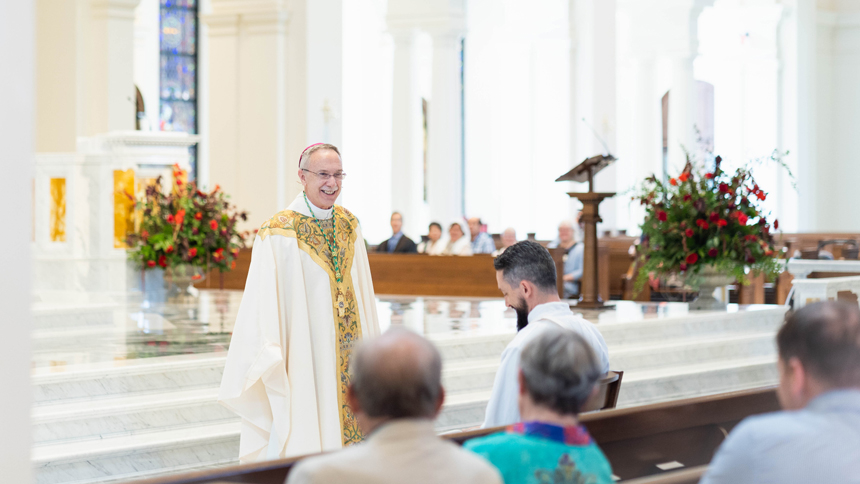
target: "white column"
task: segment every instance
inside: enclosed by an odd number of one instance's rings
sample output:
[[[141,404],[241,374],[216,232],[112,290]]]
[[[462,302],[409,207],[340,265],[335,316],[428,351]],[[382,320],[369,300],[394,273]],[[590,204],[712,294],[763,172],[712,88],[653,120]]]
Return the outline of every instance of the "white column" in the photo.
[[[467,214],[463,214],[462,171],[462,136],[460,60],[462,29],[457,27],[445,28],[441,27],[430,31],[433,41],[432,82],[432,93],[428,108],[428,199],[430,218],[445,223]]]
[[[85,32],[89,32],[88,67],[86,74],[88,91],[86,106],[88,113],[86,120],[86,135],[94,135],[116,130],[133,130],[135,126],[135,99],[136,95],[133,82],[133,62],[135,9],[141,0],[94,0],[90,5],[90,13],[89,24]]]
[[[41,152],[74,152],[76,148],[76,139],[79,134],[78,116],[79,104],[78,91],[81,84],[78,78],[80,60],[78,54],[83,34],[76,21],[78,7],[76,2],[64,0],[39,0],[36,4],[36,88],[39,94],[35,101],[37,130],[36,131],[36,151]]]
[[[254,227],[287,205],[287,181],[297,176],[288,174],[286,163],[286,32],[287,12],[280,2],[258,2],[254,4],[239,4],[227,1],[212,1],[212,15],[203,16],[209,31],[210,112],[209,119],[210,185],[220,184],[240,209],[249,211],[249,219],[246,228]]]
[[[32,483],[30,410],[32,392],[30,384],[31,336],[31,257],[30,250],[32,231],[31,194],[33,175],[35,56],[35,29],[34,2],[0,2],[0,65],[14,68],[14,75],[0,75],[0,91],[8,94],[0,98],[0,144],[3,148],[2,176],[0,176],[0,203],[4,208],[4,235],[0,239],[0,252],[8,255],[4,263],[4,273],[0,281],[0,306],[3,310],[4,330],[7,343],[0,353],[0,387],[4,388],[0,396],[0,426],[3,430],[3,437],[0,441],[0,464],[4,482]]]
[[[133,59],[134,63],[133,82],[140,91],[144,101],[145,111],[147,119],[141,122],[141,129],[157,131],[159,118],[160,104],[160,36],[159,28],[160,6],[159,0],[141,0],[135,11],[134,32],[134,44]]]
[[[391,28],[394,40],[394,66],[393,85],[391,201],[392,209],[403,214],[405,233],[415,236],[425,232],[423,212],[424,196],[422,101],[418,85],[418,77],[419,71],[415,28]]]
[[[816,56],[816,8],[814,0],[784,0],[785,14],[780,27],[780,51],[781,55],[780,90],[781,120],[779,135],[780,151],[790,151],[787,161],[797,180],[797,192],[792,188],[787,177],[780,175],[781,187],[780,206],[788,207],[785,218],[781,222],[784,230],[804,232],[817,230],[817,205],[821,195],[818,189],[818,174],[816,168],[817,131],[816,126],[816,73],[817,69]]]
[[[616,155],[616,4],[615,0],[572,0],[570,4],[571,58],[571,97],[572,101],[571,118],[571,167],[592,156],[606,151],[598,137],[606,142],[611,152]],[[628,186],[619,186],[617,178],[619,173],[617,167],[613,165],[603,170],[595,179],[595,190],[606,192],[625,190]],[[601,203],[601,216],[604,221],[598,228],[598,232],[617,226],[617,209],[620,199],[612,198]]]
[[[682,55],[672,58],[672,84],[670,88],[668,122],[668,175],[673,176],[681,172],[686,162],[684,148],[692,152],[697,149],[694,126],[696,119],[696,97],[695,82],[693,76],[693,54],[687,55]],[[690,21],[695,22],[695,18]]]

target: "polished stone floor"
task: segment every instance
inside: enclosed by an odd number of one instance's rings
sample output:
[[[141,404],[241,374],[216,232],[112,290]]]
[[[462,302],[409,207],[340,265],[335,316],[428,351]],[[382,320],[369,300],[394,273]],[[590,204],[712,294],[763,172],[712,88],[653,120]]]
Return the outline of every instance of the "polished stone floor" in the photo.
[[[238,449],[239,418],[215,401],[242,292],[232,291],[201,291],[198,299],[160,303],[131,300],[120,302],[96,297],[44,298],[34,304],[33,387],[34,464],[37,483],[91,484],[130,480],[235,463]],[[584,317],[597,325],[609,347],[611,369],[625,371],[618,406],[631,406],[686,397],[769,385],[776,382],[774,335],[786,308],[774,306],[730,306],[724,311],[688,311],[686,303],[648,303],[618,302],[612,310],[581,312]],[[376,298],[381,330],[398,323],[428,336],[442,353],[446,402],[435,424],[439,433],[480,425],[502,351],[516,333],[516,316],[500,298],[484,299],[380,296]]]

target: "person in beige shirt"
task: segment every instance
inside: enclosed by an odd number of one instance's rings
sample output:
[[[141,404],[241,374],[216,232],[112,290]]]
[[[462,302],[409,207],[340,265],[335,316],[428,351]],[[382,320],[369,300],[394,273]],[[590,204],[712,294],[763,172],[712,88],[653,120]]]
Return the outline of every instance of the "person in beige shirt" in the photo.
[[[323,483],[380,484],[394,483],[437,484],[469,483],[480,484],[502,484],[501,477],[497,470],[483,458],[462,449],[452,442],[439,438],[434,429],[434,421],[444,403],[444,390],[441,384],[441,357],[437,349],[426,339],[406,329],[394,327],[379,337],[362,343],[352,354],[351,377],[346,398],[365,436],[365,441],[336,452],[304,459],[288,474],[287,484]]]

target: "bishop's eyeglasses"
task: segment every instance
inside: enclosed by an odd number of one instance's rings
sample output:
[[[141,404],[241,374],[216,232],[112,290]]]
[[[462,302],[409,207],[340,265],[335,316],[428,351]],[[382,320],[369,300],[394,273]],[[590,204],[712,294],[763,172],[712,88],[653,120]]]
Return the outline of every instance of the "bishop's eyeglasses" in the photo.
[[[329,179],[333,177],[339,181],[346,177],[346,173],[342,172],[338,172],[333,174],[331,174],[324,172],[319,173],[306,169],[302,168],[302,170],[316,175],[322,179],[327,181]]]

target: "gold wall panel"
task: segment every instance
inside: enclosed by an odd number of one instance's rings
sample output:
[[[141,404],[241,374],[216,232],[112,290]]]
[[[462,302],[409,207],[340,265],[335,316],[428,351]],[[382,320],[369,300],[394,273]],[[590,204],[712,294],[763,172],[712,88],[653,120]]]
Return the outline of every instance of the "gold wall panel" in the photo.
[[[66,196],[66,178],[50,178],[50,194],[51,200],[49,226],[49,236],[51,242],[66,242],[66,207],[67,203]]]
[[[113,172],[114,190],[114,248],[127,248],[126,236],[135,231],[135,175],[132,169],[126,170],[116,170]]]

